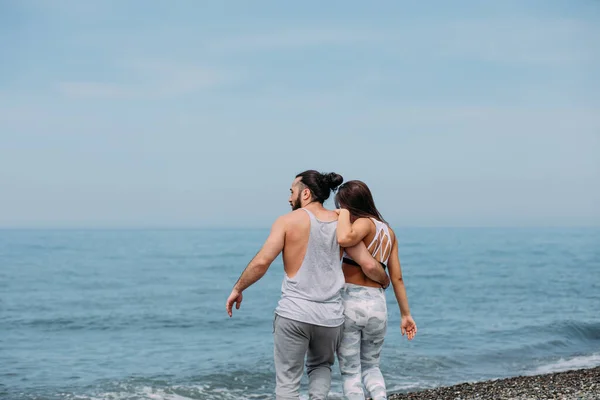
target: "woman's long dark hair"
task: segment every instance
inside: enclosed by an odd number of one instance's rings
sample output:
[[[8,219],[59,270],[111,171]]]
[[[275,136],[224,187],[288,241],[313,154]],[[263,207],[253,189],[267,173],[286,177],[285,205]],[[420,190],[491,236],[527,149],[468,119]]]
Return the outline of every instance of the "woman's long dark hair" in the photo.
[[[353,181],[348,181],[339,187],[335,196],[335,204],[337,208],[344,208],[349,210],[352,222],[359,218],[374,218],[387,224],[376,207],[370,190],[364,182],[357,180],[351,180]]]

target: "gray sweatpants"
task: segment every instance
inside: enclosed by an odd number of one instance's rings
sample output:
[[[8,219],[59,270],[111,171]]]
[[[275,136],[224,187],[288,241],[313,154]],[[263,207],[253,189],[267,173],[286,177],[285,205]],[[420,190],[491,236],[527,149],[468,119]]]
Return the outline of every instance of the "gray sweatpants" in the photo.
[[[325,327],[292,320],[275,315],[274,326],[274,359],[276,374],[276,400],[299,399],[299,390],[305,356],[307,373],[309,380],[309,398],[315,400],[326,399],[331,385],[331,367],[334,363],[336,350],[339,345],[343,326],[335,327]]]

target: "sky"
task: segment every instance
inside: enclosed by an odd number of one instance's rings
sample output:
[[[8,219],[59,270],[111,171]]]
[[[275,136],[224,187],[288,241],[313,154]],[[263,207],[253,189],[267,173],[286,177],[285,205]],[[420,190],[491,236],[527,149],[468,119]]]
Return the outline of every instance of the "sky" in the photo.
[[[268,228],[279,215],[289,212],[289,186],[297,174],[307,169],[340,173],[346,180],[359,179],[368,184],[383,216],[395,226],[600,226],[600,1],[509,0],[500,2],[464,1],[309,1],[295,2],[269,1],[23,0],[0,0],[0,228],[210,227]]]

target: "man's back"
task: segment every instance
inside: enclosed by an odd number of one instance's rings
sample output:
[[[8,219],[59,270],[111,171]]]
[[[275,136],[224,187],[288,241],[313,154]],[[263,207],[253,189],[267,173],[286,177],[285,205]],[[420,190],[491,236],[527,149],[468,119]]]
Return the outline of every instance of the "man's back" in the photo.
[[[286,275],[291,278],[295,276],[302,264],[305,255],[309,240],[311,225],[311,219],[308,213],[303,209],[298,209],[285,216],[286,229],[284,247],[282,255]],[[324,222],[332,221],[337,222],[338,216],[334,211],[323,209],[311,210],[317,220]]]
[[[283,253],[283,257],[286,274],[282,284],[282,296],[275,313],[279,315],[294,320],[322,326],[339,326],[343,321],[343,309],[341,303],[340,291],[344,284],[344,279],[341,267],[339,246],[336,239],[337,216],[335,212],[315,207],[312,212],[307,208],[295,210],[287,216],[286,225],[286,235]]]

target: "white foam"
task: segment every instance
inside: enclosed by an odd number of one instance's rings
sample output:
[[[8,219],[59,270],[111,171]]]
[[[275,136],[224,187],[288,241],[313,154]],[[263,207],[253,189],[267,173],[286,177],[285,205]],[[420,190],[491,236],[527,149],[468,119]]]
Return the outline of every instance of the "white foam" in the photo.
[[[417,384],[412,383],[410,384],[399,384],[388,387],[388,391],[396,392],[397,391],[404,391],[415,390],[432,387],[433,386],[429,383],[425,383]]]
[[[127,392],[109,392],[97,394],[94,396],[85,397],[81,396],[75,396],[71,398],[76,399],[101,400],[109,399],[120,400],[132,399],[130,398],[149,400],[194,400],[191,398],[171,393],[167,393],[162,389],[157,389],[150,387],[141,387],[135,393]]]
[[[149,387],[145,387],[140,391],[147,396],[146,398],[150,400],[192,400],[191,398],[182,396],[176,394],[168,393],[161,389],[154,389]]]
[[[568,359],[563,359],[563,358],[551,363],[537,367],[531,374],[535,375],[551,373],[577,369],[590,368],[600,366],[600,354],[591,354],[593,355],[579,356]]]
[[[250,400],[254,398],[264,398],[265,394],[246,394],[244,389],[232,389],[217,387],[212,387],[209,385],[176,385],[171,387],[169,391],[175,389],[179,389],[192,391],[193,398],[171,393],[163,389],[146,386],[140,386],[135,388],[133,392],[124,387],[120,390],[101,393],[97,393],[93,395],[70,395],[67,399],[76,400],[104,400],[108,399],[119,400],[139,399],[140,400],[190,400],[194,399],[198,396],[209,398],[217,397],[223,400]],[[421,384],[412,383],[396,385],[387,388],[388,392],[395,392],[401,390],[407,390],[421,388],[431,386],[430,384]],[[344,397],[342,392],[333,387],[328,396],[331,400],[340,400]],[[303,393],[300,396],[300,400],[308,400],[308,396]]]
[[[334,390],[330,390],[329,394],[328,394],[327,398],[331,400],[339,400],[343,399],[343,394],[342,392],[338,392]],[[299,400],[309,400],[309,398],[307,394],[301,393],[299,396]]]

